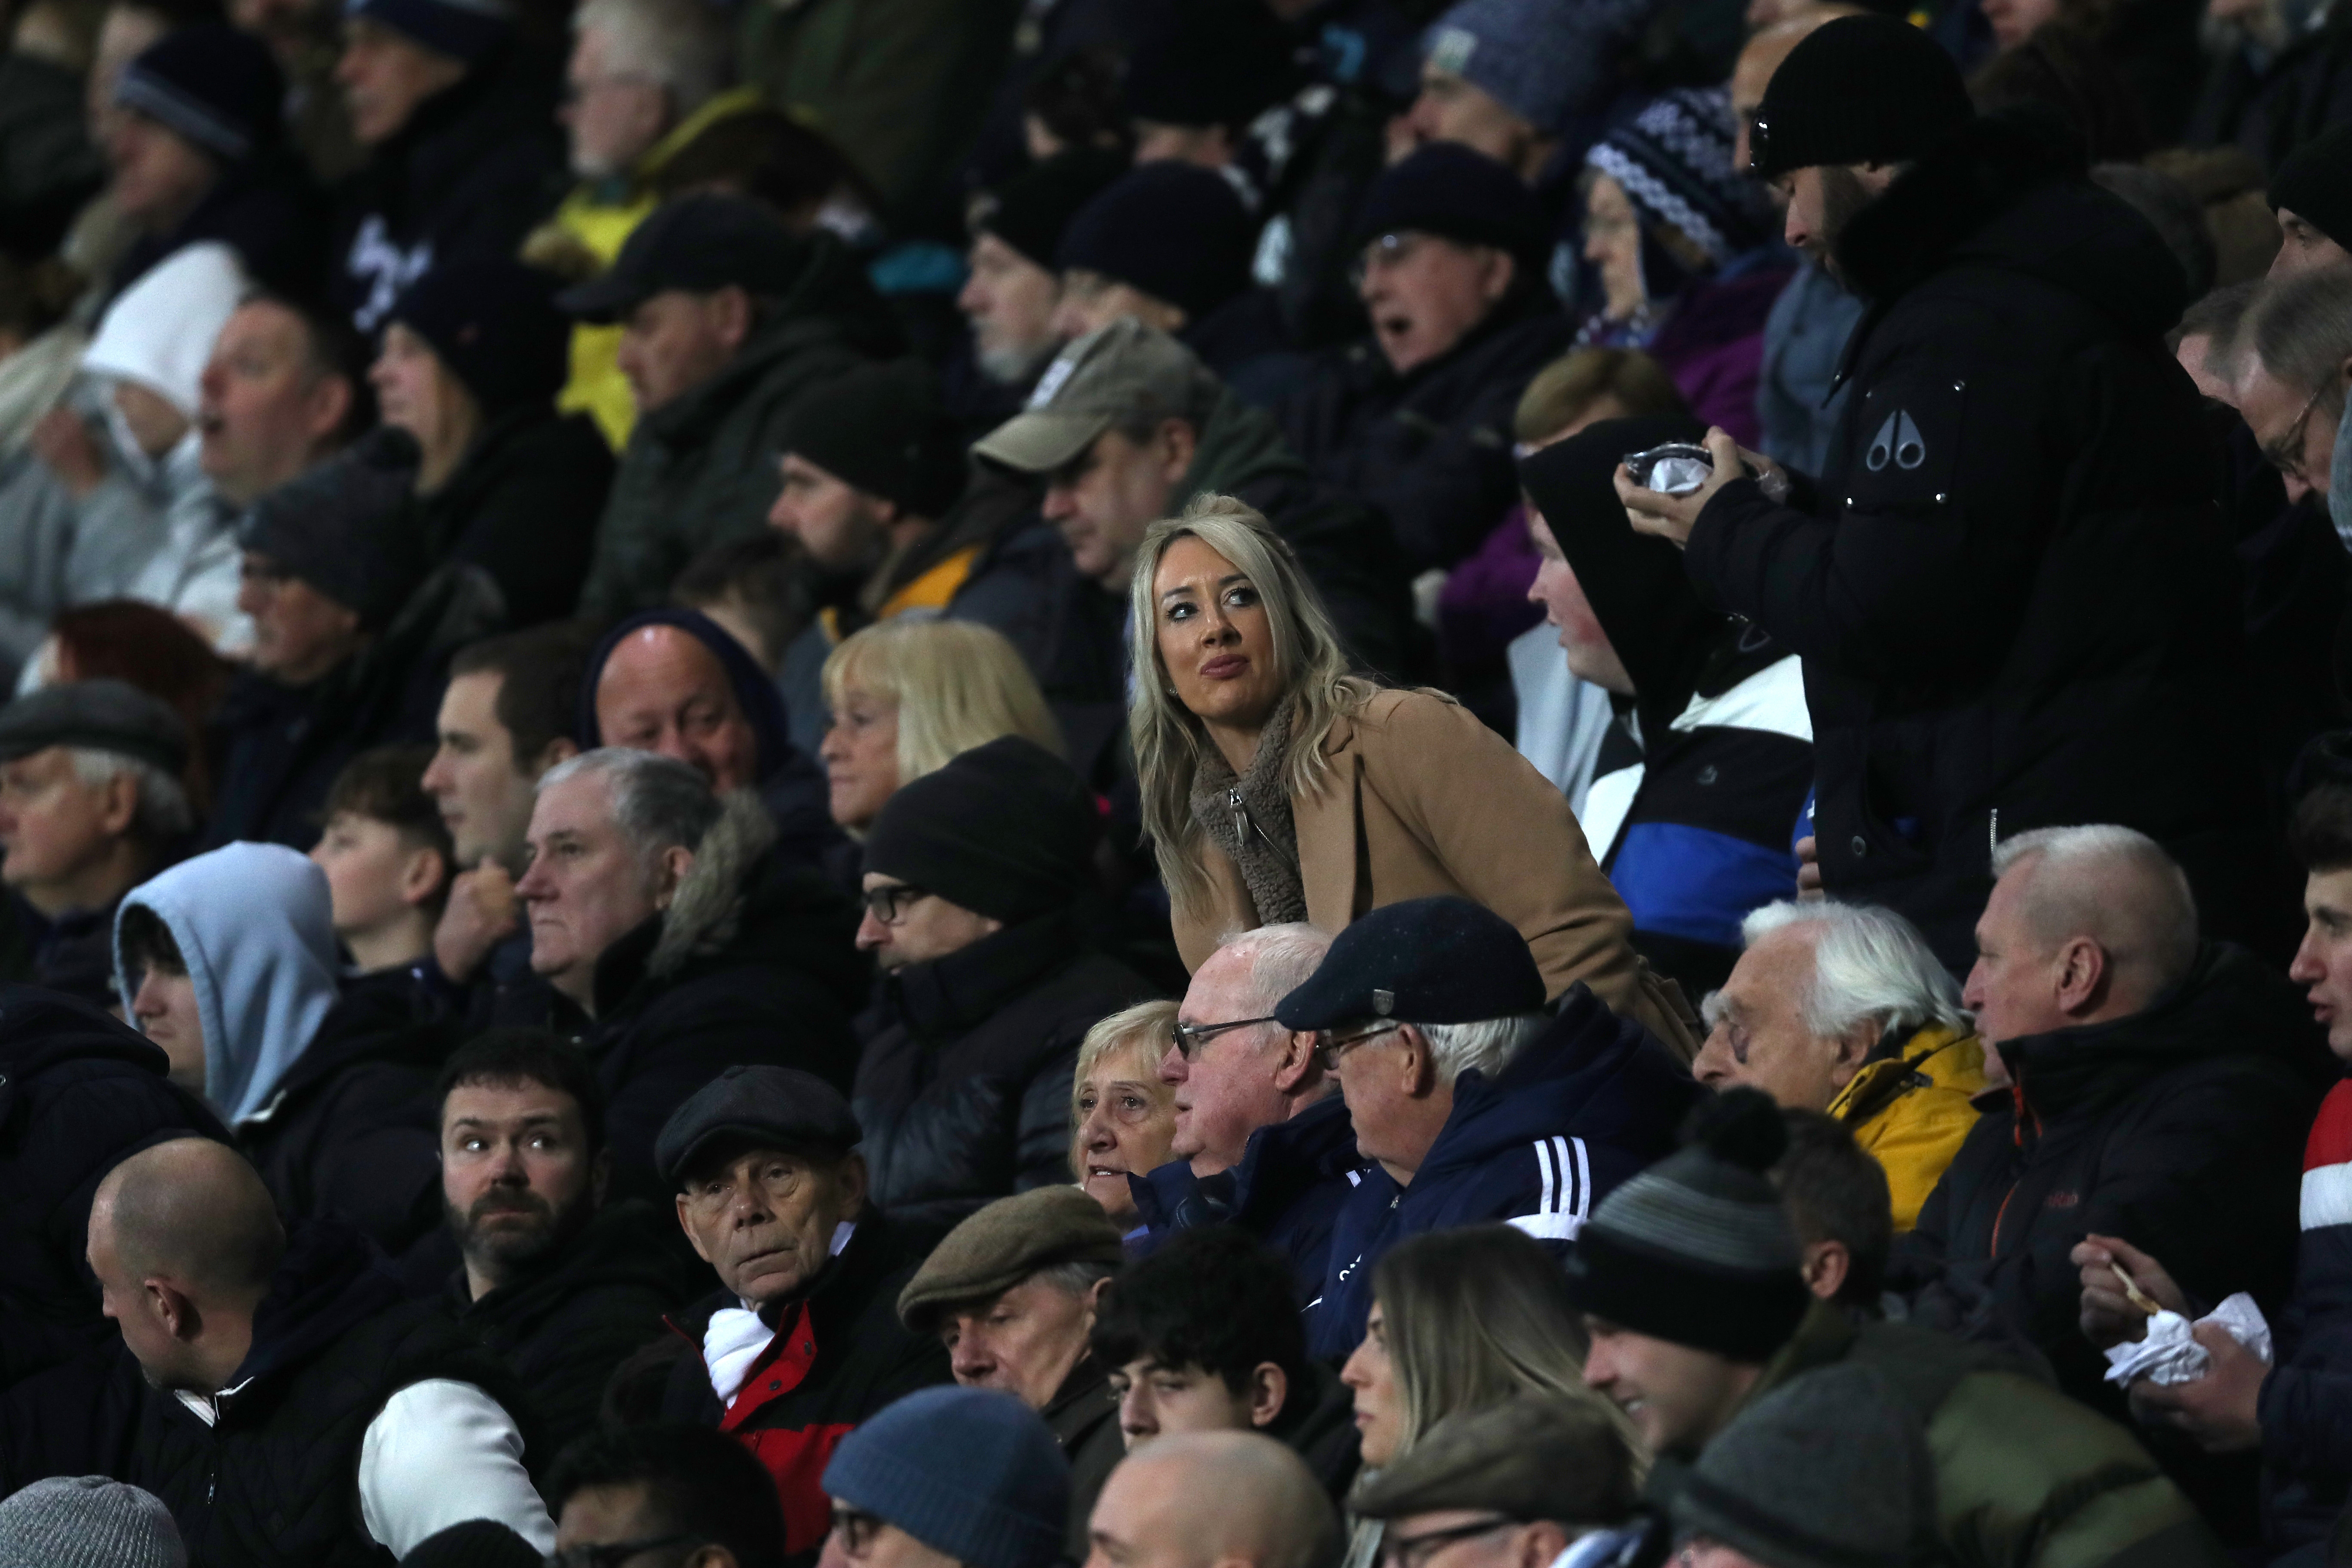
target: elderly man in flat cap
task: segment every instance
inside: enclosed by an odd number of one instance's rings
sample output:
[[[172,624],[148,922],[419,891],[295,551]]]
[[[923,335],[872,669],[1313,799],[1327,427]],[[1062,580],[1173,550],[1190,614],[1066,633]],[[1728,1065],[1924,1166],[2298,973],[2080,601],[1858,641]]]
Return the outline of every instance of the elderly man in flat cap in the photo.
[[[783,1509],[787,1554],[814,1552],[831,1527],[831,1505],[820,1483],[835,1447],[857,1423],[915,1389],[948,1382],[949,1368],[937,1338],[902,1327],[894,1308],[919,1256],[867,1198],[858,1126],[839,1093],[812,1075],[775,1066],[732,1067],[682,1104],[657,1138],[656,1162],[676,1190],[677,1213],[690,1244],[719,1276],[719,1291],[670,1320],[702,1347],[674,1363],[661,1397],[660,1416],[715,1427],[739,1439],[774,1477]]]
[[[1104,1286],[1122,1268],[1124,1254],[1119,1228],[1082,1188],[1066,1184],[1041,1188],[993,1202],[957,1225],[923,1264],[898,1298],[898,1314],[909,1331],[936,1337],[949,1352],[956,1383],[1013,1394],[1044,1417],[1071,1464],[1068,1552],[1075,1560],[1087,1556],[1087,1523],[1104,1480],[1126,1450],[1106,1370],[1089,1352],[1088,1339]]]
[[[169,864],[184,847],[195,820],[184,782],[190,752],[188,733],[178,713],[164,701],[117,679],[95,679],[41,688],[0,710],[0,872],[17,921],[30,938],[31,973],[16,976],[109,1008],[115,1008],[111,939],[115,910],[124,894]]]
[[[1442,1420],[1405,1456],[1363,1480],[1349,1501],[1350,1513],[1383,1525],[1382,1555],[1390,1562],[1426,1563],[1445,1550],[1447,1568],[1549,1568],[1570,1544],[1599,1537],[1584,1562],[1610,1564],[1657,1553],[1630,1550],[1660,1529],[1654,1518],[1640,1510],[1634,1450],[1623,1423],[1598,1400],[1528,1394]]]

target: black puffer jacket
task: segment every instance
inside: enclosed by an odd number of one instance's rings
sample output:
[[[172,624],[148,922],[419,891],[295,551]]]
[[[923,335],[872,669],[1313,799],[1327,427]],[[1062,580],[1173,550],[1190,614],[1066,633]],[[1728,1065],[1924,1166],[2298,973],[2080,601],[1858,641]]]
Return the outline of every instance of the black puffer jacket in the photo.
[[[496,582],[504,598],[509,626],[528,626],[570,615],[584,581],[614,467],[611,449],[585,415],[558,416],[543,405],[508,412],[484,428],[440,490],[417,501],[417,522],[432,562],[459,561],[479,567]]]
[[[608,1140],[614,1161],[613,1198],[641,1197],[662,1207],[675,1194],[656,1170],[652,1151],[660,1129],[679,1104],[732,1064],[772,1064],[802,1068],[845,1089],[855,1070],[856,1046],[851,1020],[866,990],[867,963],[854,948],[855,907],[816,872],[790,863],[773,851],[774,827],[755,796],[740,791],[706,838],[669,908],[614,943],[597,962],[593,1022],[557,995],[553,1025],[578,1038],[593,1058],[608,1100]]]
[[[472,1299],[462,1269],[448,1281],[443,1300],[455,1322],[513,1371],[543,1429],[565,1438],[593,1427],[606,1383],[621,1362],[664,1334],[663,1316],[708,1284],[708,1271],[690,1280],[677,1259],[675,1216],[634,1200],[603,1210],[544,1268]]]
[[[197,1098],[168,1082],[165,1053],[94,1005],[32,987],[0,985],[0,1385],[8,1384],[118,1337],[100,1311],[99,1289],[85,1259],[88,1214],[99,1182],[122,1159],[157,1142],[193,1134],[226,1141],[227,1133]]]
[[[1152,986],[1125,965],[1089,950],[1074,915],[1059,911],[1011,927],[937,961],[906,966],[886,979],[879,1006],[860,1022],[866,1039],[851,1102],[862,1131],[874,1202],[902,1222],[940,1234],[994,1198],[1069,1179],[1070,1094],[1076,1050],[1087,1028],[1112,1012],[1153,995]]]
[[[1460,343],[1435,360],[1400,376],[1369,336],[1320,356],[1307,384],[1282,408],[1283,433],[1318,479],[1367,501],[1391,521],[1410,573],[1451,566],[1475,551],[1518,497],[1513,459],[1513,420],[1518,400],[1534,373],[1563,353],[1572,332],[1549,293],[1532,277]]]
[[[1915,166],[1849,224],[1839,247],[1843,270],[1872,301],[1848,345],[1843,375],[1853,386],[1814,507],[1774,504],[1751,479],[1725,485],[1697,519],[1684,562],[1700,592],[1801,656],[1816,745],[1819,863],[1832,895],[1893,906],[1918,924],[1948,966],[1967,967],[1996,839],[2035,826],[2105,821],[2136,827],[2160,840],[2186,867],[2212,933],[2233,938],[2271,920],[2273,848],[2243,690],[2242,629],[2231,536],[2213,499],[2216,461],[2196,391],[2161,341],[2185,302],[2181,271],[2150,226],[2030,132],[1989,118]]]
[[[431,1087],[457,1037],[410,970],[401,969],[349,979],[310,1046],[296,1059],[264,1115],[239,1127],[239,1139],[287,1218],[337,1218],[362,1231],[388,1252],[397,1256],[439,1220],[438,1110]]]
[[[504,1368],[476,1348],[432,1301],[400,1304],[397,1283],[363,1238],[340,1226],[298,1227],[254,1321],[253,1345],[210,1427],[172,1394],[151,1388],[125,1347],[60,1367],[0,1398],[0,1492],[53,1475],[105,1474],[152,1491],[171,1509],[194,1568],[360,1568],[390,1561],[365,1529],[357,1483],[363,1434],[392,1395],[414,1383],[443,1377],[481,1386],[521,1421],[523,1407]]]

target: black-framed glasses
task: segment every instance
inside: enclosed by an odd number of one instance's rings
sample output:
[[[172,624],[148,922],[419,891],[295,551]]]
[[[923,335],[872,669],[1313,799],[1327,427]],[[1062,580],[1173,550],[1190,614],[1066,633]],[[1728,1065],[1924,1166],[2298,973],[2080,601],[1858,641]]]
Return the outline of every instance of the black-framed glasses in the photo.
[[[1231,1031],[1254,1026],[1279,1022],[1275,1016],[1268,1016],[1205,1025],[1196,1025],[1175,1022],[1171,1027],[1171,1041],[1181,1056],[1190,1060],[1212,1039]]]
[[[2328,384],[2324,382],[2313,393],[2289,427],[2276,441],[2263,446],[2261,451],[2264,460],[2283,475],[2291,479],[2301,479],[2303,464],[2307,446],[2307,427],[2313,414],[2328,389]]]
[[[643,1553],[671,1547],[704,1544],[706,1538],[696,1532],[686,1531],[622,1542],[583,1545],[552,1554],[548,1561],[555,1568],[619,1568],[630,1560]]]
[[[852,1559],[862,1559],[870,1549],[886,1521],[877,1515],[835,1502],[832,1511],[832,1530],[841,1537],[844,1554]]]
[[[1334,1031],[1324,1034],[1316,1046],[1316,1058],[1325,1071],[1335,1070],[1343,1053],[1368,1040],[1394,1031],[1403,1026],[1399,1020],[1383,1020],[1344,1033]]]
[[[931,895],[929,890],[911,884],[902,884],[864,889],[862,899],[866,912],[885,926],[894,926],[904,919],[908,908],[914,903]]]
[[[1404,262],[1419,248],[1427,237],[1415,232],[1395,233],[1381,234],[1369,241],[1349,264],[1348,276],[1351,288],[1360,289],[1370,273]]]
[[[1505,1516],[1405,1537],[1384,1536],[1379,1555],[1383,1568],[1423,1568],[1435,1554],[1448,1545],[1515,1526],[1522,1522]]]

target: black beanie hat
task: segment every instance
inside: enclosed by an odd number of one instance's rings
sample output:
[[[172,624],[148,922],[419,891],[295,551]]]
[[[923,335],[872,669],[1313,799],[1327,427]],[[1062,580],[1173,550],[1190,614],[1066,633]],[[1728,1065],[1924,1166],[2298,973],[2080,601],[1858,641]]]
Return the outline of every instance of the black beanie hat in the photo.
[[[354,445],[259,498],[240,523],[239,548],[268,556],[288,574],[358,615],[363,626],[375,629],[390,620],[428,574],[431,567],[407,510],[420,454],[416,441],[405,429],[382,426]]]
[[[904,785],[889,797],[873,825],[865,846],[865,869],[919,887],[974,913],[1012,923],[1064,908],[1077,900],[1094,882],[1093,854],[1100,823],[1092,795],[1065,763],[1026,738],[1008,735],[957,755],[941,768]]]
[[[114,89],[114,102],[148,117],[225,163],[238,163],[277,144],[280,138],[286,89],[283,75],[267,46],[242,29],[222,23],[201,23],[170,31],[124,66]]]
[[[1544,228],[1536,198],[1516,174],[1499,163],[1457,143],[1431,142],[1384,171],[1371,184],[1356,225],[1356,242],[1360,247],[1385,234],[1412,230],[1507,250],[1528,265],[1540,261],[1545,244]]]
[[[1126,118],[1183,127],[1243,126],[1291,91],[1296,70],[1292,37],[1264,0],[1161,0],[1139,28],[1122,83],[1120,107]]]
[[[1906,161],[1923,155],[1967,125],[1976,113],[1958,68],[1943,48],[1919,28],[1888,15],[1843,16],[1823,25],[1799,42],[1770,78],[1751,127],[1752,173],[1767,180],[1803,167]]]
[[[1801,1249],[1768,1172],[1787,1148],[1783,1114],[1767,1094],[1736,1088],[1701,1105],[1692,1117],[1686,1146],[1628,1181],[1605,1199],[1581,1231],[1568,1267],[1571,1289],[1581,1310],[1633,1332],[1715,1352],[1743,1363],[1760,1364],[1792,1336],[1811,1302],[1801,1273]]]
[[[940,395],[934,374],[923,362],[910,359],[893,363],[861,365],[823,384],[792,404],[778,432],[778,452],[797,455],[857,489],[887,500],[912,516],[937,521],[960,496],[965,482],[964,444]]]
[[[552,304],[557,282],[551,275],[515,262],[493,259],[450,263],[432,268],[401,294],[384,320],[404,325],[426,341],[445,365],[469,391],[487,419],[530,404],[550,405],[568,375],[572,321]]]
[[[545,1562],[534,1548],[508,1525],[492,1520],[476,1519],[447,1527],[416,1544],[401,1561],[402,1568],[524,1568]]]
[[[1056,254],[1059,267],[1096,272],[1182,309],[1194,322],[1249,287],[1255,227],[1230,181],[1212,171],[1179,162],[1157,162],[1136,167],[1099,194],[1070,222]]]
[[[2268,203],[2274,211],[2284,206],[2309,222],[2339,246],[2352,250],[2352,121],[2332,127],[2300,145],[2282,162],[2268,189]]]
[[[974,231],[990,233],[1040,268],[1054,271],[1062,237],[1072,219],[1085,205],[1129,167],[1127,158],[1112,149],[1076,148],[1049,158],[1003,184],[994,194],[993,202],[973,223]]]

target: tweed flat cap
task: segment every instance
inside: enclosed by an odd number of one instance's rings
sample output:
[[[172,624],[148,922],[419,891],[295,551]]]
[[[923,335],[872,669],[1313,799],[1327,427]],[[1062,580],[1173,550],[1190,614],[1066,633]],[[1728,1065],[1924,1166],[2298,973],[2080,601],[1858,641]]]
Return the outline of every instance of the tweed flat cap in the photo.
[[[1386,1520],[1443,1510],[1491,1510],[1514,1520],[1587,1525],[1613,1525],[1630,1515],[1638,1500],[1632,1450],[1615,1423],[1596,1403],[1562,1396],[1529,1394],[1443,1419],[1405,1456],[1369,1478],[1349,1501],[1349,1510],[1361,1517]]]
[[[960,1223],[938,1246],[900,1294],[897,1310],[903,1324],[915,1332],[928,1332],[949,1306],[993,1297],[1041,1270],[1068,1263],[1097,1263],[1115,1268],[1125,1261],[1121,1232],[1093,1198],[1075,1185],[1044,1187],[992,1202]]]

